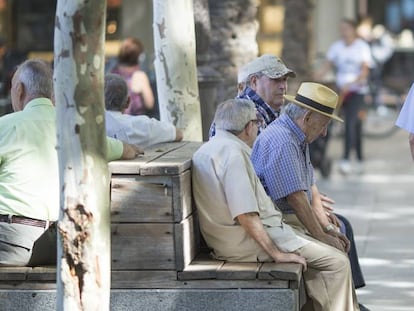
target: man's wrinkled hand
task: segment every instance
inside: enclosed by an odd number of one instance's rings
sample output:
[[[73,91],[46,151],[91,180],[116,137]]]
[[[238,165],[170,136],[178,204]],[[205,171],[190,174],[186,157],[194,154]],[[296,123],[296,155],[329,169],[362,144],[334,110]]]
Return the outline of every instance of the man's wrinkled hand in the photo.
[[[302,265],[303,267],[303,271],[306,271],[307,269],[307,264],[305,258],[301,256],[294,253],[288,253],[280,252],[274,259],[276,263],[297,263]]]

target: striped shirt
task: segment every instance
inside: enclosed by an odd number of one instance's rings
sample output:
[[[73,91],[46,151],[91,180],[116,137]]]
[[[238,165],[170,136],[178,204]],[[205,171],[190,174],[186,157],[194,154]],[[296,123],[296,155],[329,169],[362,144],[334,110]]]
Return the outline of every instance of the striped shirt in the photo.
[[[313,167],[310,160],[309,151],[309,147],[305,140],[305,135],[301,129],[285,114],[283,115],[267,127],[257,139],[254,145],[251,158],[256,172],[260,179],[267,193],[282,211],[284,213],[295,213],[287,201],[287,196],[298,191],[305,191],[305,192],[310,203],[312,199],[311,187],[314,183],[314,178]]]

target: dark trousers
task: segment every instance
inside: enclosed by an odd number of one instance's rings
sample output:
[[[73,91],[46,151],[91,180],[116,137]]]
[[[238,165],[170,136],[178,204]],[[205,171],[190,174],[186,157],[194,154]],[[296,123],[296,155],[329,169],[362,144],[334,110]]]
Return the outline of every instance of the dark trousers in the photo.
[[[364,96],[356,93],[352,93],[346,97],[343,103],[343,109],[345,121],[344,157],[344,159],[349,159],[350,153],[354,148],[356,152],[357,159],[361,161],[363,160],[362,145],[362,119],[360,114],[364,106]]]
[[[350,243],[350,250],[348,254],[351,266],[352,276],[355,288],[360,288],[365,286],[365,281],[360,266],[357,252],[355,244],[353,230],[351,225],[349,221],[343,216],[339,214],[335,214],[341,223],[341,233],[345,234],[348,239],[349,239]]]

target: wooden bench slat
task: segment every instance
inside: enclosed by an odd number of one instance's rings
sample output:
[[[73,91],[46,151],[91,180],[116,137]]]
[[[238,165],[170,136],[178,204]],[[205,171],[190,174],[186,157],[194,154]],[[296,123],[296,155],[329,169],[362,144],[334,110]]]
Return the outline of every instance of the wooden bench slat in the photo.
[[[225,262],[217,271],[217,279],[228,280],[254,280],[257,278],[257,274],[262,263],[240,262]]]
[[[22,281],[26,280],[27,276],[27,274],[33,269],[30,267],[15,267],[1,266],[0,269],[0,280],[3,281]]]
[[[134,222],[138,223],[159,222],[172,222],[174,217],[172,203],[172,181],[170,176],[150,176],[146,179],[136,175],[113,175],[111,181],[111,222]]]
[[[157,269],[162,270],[173,270],[176,268],[174,244],[174,224],[168,223],[127,223],[119,224],[111,223],[111,258],[113,270],[132,270],[136,269],[151,270]]]
[[[205,253],[199,253],[196,257],[184,270],[177,273],[177,280],[199,280],[216,279],[217,277],[216,271],[224,264],[224,261],[215,260],[211,259],[210,255]]]
[[[46,266],[42,267],[35,267],[28,272],[27,279],[29,281],[56,281],[56,267],[54,266]]]
[[[153,160],[145,165],[140,167],[140,175],[144,176],[149,175],[176,175],[180,174],[186,170],[190,169],[192,160],[192,156],[196,150],[200,147],[202,143],[198,142],[189,142],[181,147],[170,151],[163,154],[162,158],[158,158]]]
[[[140,174],[141,167],[144,167],[149,163],[161,157],[167,153],[171,151],[184,146],[190,142],[170,142],[168,143],[164,143],[151,146],[145,149],[145,153],[137,158],[132,160],[123,160],[113,161],[108,164],[109,170],[114,174]]]
[[[258,278],[265,280],[278,279],[299,282],[301,278],[302,272],[302,265],[293,263],[283,263],[265,262],[262,266],[258,274]]]

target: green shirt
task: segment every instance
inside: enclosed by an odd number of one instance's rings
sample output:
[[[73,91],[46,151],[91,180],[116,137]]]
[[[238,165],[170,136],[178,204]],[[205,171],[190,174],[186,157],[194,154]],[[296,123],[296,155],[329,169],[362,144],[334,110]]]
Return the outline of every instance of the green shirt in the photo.
[[[25,106],[24,110],[6,115],[0,118],[0,214],[7,215],[20,215],[37,219],[54,221],[58,219],[59,211],[59,171],[58,158],[56,150],[56,111],[50,100],[46,98],[38,98],[31,101]],[[107,150],[108,161],[120,158],[123,152],[122,142],[114,139],[108,139]]]

